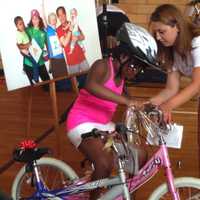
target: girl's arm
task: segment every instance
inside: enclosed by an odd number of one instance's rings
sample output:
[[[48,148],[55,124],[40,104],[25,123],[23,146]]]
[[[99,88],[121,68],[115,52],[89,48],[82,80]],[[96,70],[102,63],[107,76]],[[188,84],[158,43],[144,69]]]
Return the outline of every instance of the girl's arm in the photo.
[[[30,43],[26,43],[28,44],[17,44],[17,47],[20,49],[28,49],[30,47]]]
[[[119,104],[129,105],[131,100],[124,96],[120,95],[119,95],[104,87],[103,85],[105,81],[105,77],[107,76],[107,67],[105,61],[103,61],[99,60],[95,62],[91,68],[89,73],[88,76],[88,80],[87,78],[85,89],[87,90],[94,95],[98,97],[103,99],[112,101]]]
[[[64,34],[63,36],[63,33],[60,32],[62,31],[58,32],[57,32],[59,39],[59,40],[61,44],[61,46],[65,47],[66,46],[71,42],[72,32],[72,27],[70,23],[70,21],[64,29],[63,27]],[[62,35],[61,37],[61,33]]]
[[[167,76],[167,80],[166,84],[165,89],[164,89],[158,94],[150,99],[150,102],[155,105],[159,105],[166,101],[175,95],[176,95],[179,90],[180,82],[180,75],[178,71],[171,71],[173,72],[169,72]]]
[[[69,31],[63,36],[61,36],[60,41],[61,45],[64,47],[68,45],[71,40],[71,37],[72,33],[73,32]]]

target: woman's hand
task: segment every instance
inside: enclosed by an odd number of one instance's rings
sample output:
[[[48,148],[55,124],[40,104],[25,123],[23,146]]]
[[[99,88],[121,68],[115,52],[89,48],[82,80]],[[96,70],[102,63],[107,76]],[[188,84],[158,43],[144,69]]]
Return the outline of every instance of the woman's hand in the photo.
[[[159,107],[163,113],[164,120],[167,124],[172,122],[172,118],[171,113],[172,109],[170,107],[167,103],[164,103],[159,106]]]

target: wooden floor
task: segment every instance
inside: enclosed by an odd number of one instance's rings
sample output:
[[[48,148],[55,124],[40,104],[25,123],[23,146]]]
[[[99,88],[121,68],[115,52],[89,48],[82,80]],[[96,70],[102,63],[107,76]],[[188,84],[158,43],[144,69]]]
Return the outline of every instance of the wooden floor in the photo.
[[[22,140],[26,138],[27,129],[28,107],[29,94],[30,90],[29,88],[22,89],[10,92],[7,92],[5,84],[1,82],[0,87],[0,132],[1,130],[0,139],[0,168],[11,159],[14,147]],[[176,150],[170,149],[170,156],[172,160],[173,167],[176,176],[199,176],[197,134],[196,130],[197,128],[197,117],[196,112],[197,102],[194,98],[176,111],[184,111],[184,113],[174,113],[173,118],[176,122],[184,125],[184,133],[183,142],[181,150]],[[33,94],[31,116],[31,123],[30,138],[35,139],[43,132],[53,125],[53,116],[51,100],[48,92],[44,91],[40,86],[33,89]],[[84,174],[80,167],[80,160],[83,158],[81,154],[74,149],[65,136],[65,127],[63,123],[59,128],[58,132],[61,138],[62,143],[61,146],[61,150],[62,159],[73,167],[79,175]],[[15,163],[0,175],[0,188],[9,194],[12,182],[18,170],[22,165]],[[142,87],[137,84],[135,87],[131,86],[127,88],[132,96],[147,98],[157,93],[162,88],[154,85],[147,85]],[[145,200],[157,185],[164,181],[164,174],[158,174],[153,180],[149,182],[143,187],[136,192],[135,200]],[[57,92],[57,102],[59,115],[60,115],[75,97],[74,93],[70,91],[66,92]],[[43,146],[48,146],[54,150],[54,156],[56,156],[56,134],[53,133],[38,145]],[[121,121],[122,116],[125,108],[120,106],[115,117],[114,121]],[[148,147],[150,154],[154,149]],[[181,165],[178,164],[180,160]]]

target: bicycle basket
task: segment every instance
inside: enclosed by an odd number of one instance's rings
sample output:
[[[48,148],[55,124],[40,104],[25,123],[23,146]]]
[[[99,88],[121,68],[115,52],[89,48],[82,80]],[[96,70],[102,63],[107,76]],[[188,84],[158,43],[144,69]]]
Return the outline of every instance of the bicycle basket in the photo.
[[[153,145],[159,145],[160,138],[162,137],[162,139],[165,143],[167,147],[177,148],[181,148],[182,136],[183,130],[183,126],[175,124],[173,124],[163,125],[162,120],[159,120],[159,122],[156,122],[150,119],[151,116],[147,116],[144,112],[140,111],[139,112],[140,120],[143,126],[147,133],[147,137],[146,140],[148,144]]]

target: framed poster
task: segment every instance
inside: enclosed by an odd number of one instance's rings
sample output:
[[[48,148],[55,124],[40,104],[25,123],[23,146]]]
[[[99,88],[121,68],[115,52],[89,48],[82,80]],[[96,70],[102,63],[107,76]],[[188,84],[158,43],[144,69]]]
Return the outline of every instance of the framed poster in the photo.
[[[2,28],[0,34],[0,48],[5,76],[8,90],[12,90],[47,81],[61,76],[62,77],[75,73],[88,70],[94,61],[102,57],[101,52],[98,34],[95,6],[95,0],[58,0],[49,2],[49,0],[21,0],[20,3],[8,0],[0,7],[0,15],[1,17],[0,24]]]

